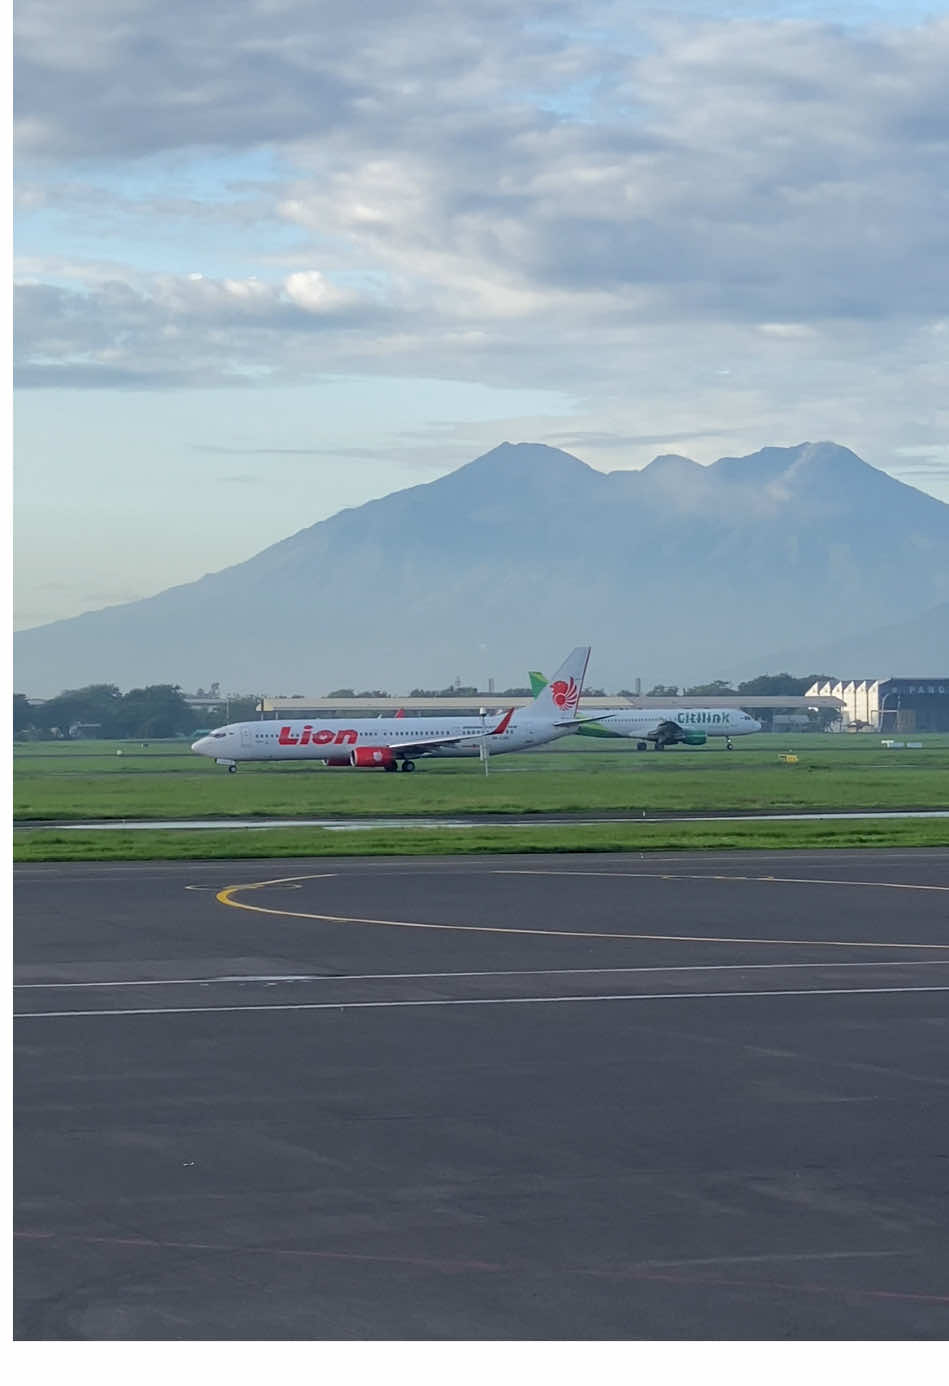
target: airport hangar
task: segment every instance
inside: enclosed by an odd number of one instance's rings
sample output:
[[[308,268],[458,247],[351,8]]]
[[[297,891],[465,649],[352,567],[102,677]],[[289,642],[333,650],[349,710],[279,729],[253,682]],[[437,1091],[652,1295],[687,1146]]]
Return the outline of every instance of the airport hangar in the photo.
[[[940,677],[895,677],[815,682],[805,694],[805,701],[811,702],[818,697],[834,697],[840,701],[844,709],[844,723],[881,732],[932,732],[949,731],[949,675]]]

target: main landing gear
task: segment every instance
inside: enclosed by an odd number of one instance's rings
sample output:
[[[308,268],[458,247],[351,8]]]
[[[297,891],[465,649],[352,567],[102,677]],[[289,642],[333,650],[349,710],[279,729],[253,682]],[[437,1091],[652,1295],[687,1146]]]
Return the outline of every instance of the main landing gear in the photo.
[[[416,769],[414,760],[407,759],[402,761],[401,766],[402,772],[412,772]]]
[[[385,763],[385,770],[388,772],[393,772],[401,770],[403,772],[411,772],[415,770],[415,764],[413,760],[407,759],[400,762],[392,761]]]

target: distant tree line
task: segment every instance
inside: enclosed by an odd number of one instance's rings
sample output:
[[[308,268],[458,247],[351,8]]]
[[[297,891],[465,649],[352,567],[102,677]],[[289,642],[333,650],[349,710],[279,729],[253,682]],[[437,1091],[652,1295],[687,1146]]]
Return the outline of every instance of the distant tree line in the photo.
[[[361,698],[390,698],[388,690],[376,689],[355,691],[351,688],[338,688],[330,691],[325,697],[330,698],[346,699]]]
[[[837,675],[815,674],[798,677],[782,671],[782,673],[761,675],[733,686],[723,680],[681,688],[671,685],[658,684],[649,689],[645,697],[710,696],[720,697],[745,695],[756,696],[773,696],[788,695],[796,697],[803,696],[814,682],[837,682]],[[626,696],[636,696],[628,690],[620,690]]]
[[[23,693],[13,695],[13,732],[18,739],[92,738],[97,739],[153,738],[158,739],[190,734],[200,726],[215,727],[229,720],[247,720],[256,714],[256,697],[222,699],[219,710],[197,709],[190,707],[178,685],[162,684],[132,689],[124,694],[113,684],[97,684],[66,691],[41,703],[32,703]]]
[[[480,690],[473,686],[467,686],[455,684],[438,690],[434,689],[416,688],[411,690],[409,696],[414,698],[443,697],[471,697],[479,695]]]

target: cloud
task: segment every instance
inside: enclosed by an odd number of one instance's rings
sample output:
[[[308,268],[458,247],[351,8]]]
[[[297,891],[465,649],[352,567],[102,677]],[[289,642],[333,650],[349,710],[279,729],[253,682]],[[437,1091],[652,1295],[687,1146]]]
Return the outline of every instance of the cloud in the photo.
[[[462,319],[520,320],[543,313],[559,295],[593,319],[651,322],[655,317],[740,315],[770,331],[826,317],[874,317],[899,302],[905,312],[949,307],[949,275],[936,253],[947,205],[941,172],[949,123],[943,78],[949,55],[949,22],[862,37],[817,23],[663,23],[641,53],[642,30],[614,48],[570,37],[571,6],[561,6],[562,35],[530,24],[532,13],[482,1],[463,11],[431,0],[414,0],[395,14],[380,4],[349,16],[325,5],[280,4],[251,0],[216,10],[127,0],[106,30],[101,7],[30,0],[21,27],[17,90],[25,112],[25,152],[63,161],[71,156],[129,158],[156,149],[279,147],[302,175],[275,198],[274,211],[286,221],[349,248],[351,262],[400,277]],[[556,97],[586,79],[596,94],[587,120],[556,116]],[[321,285],[291,276],[286,292],[318,303]]]
[[[68,282],[34,255],[17,303],[18,382],[122,386],[310,381],[325,372],[470,380],[558,390],[577,399],[577,437],[615,434],[615,447],[706,437],[765,441],[823,434],[895,447],[901,422],[925,414],[939,434],[947,427],[944,346],[949,309],[949,257],[946,253],[949,20],[872,30],[801,21],[679,22],[599,5],[408,0],[397,9],[376,0],[350,10],[306,0],[237,0],[223,7],[146,0],[25,0],[17,13],[17,127],[27,209],[88,216],[98,171],[143,167],[157,156],[185,161],[216,149],[225,163],[263,145],[276,152],[280,175],[234,203],[157,197],[154,189],[108,204],[118,217],[213,219],[215,227],[280,225],[308,241],[276,279],[216,272],[204,278],[74,262]],[[273,247],[261,230],[262,263]]]
[[[763,335],[786,340],[805,340],[815,337],[817,333],[813,327],[804,323],[786,322],[788,323],[762,323],[757,325],[757,330]]]
[[[199,452],[228,455],[271,456],[318,456],[333,452],[335,450],[323,448],[250,447],[237,447],[203,444],[192,444],[193,449]]]
[[[283,282],[267,283],[252,278],[215,280],[199,274],[138,276],[134,282],[111,279],[90,282],[83,289],[40,283],[20,283],[14,297],[17,326],[17,383],[22,386],[47,385],[116,388],[166,387],[249,382],[268,378],[281,364],[290,375],[306,368],[308,359],[305,338],[321,331],[366,324],[379,316],[379,307],[331,284],[316,270],[289,275]],[[322,369],[323,356],[315,354],[314,369]]]
[[[702,430],[694,432],[680,432],[668,434],[636,434],[599,431],[575,432],[577,431],[547,433],[543,440],[560,448],[596,450],[600,448],[644,447],[665,446],[697,439],[723,437],[722,430]]]

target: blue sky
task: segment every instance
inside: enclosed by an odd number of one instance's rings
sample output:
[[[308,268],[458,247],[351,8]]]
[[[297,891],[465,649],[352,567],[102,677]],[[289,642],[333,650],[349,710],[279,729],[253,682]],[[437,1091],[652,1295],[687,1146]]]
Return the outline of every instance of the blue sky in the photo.
[[[442,474],[506,439],[552,442],[602,469],[643,466],[657,452],[680,451],[699,460],[830,437],[907,482],[949,501],[949,195],[947,191],[949,19],[945,5],[813,4],[527,4],[410,0],[399,9],[371,0],[350,16],[333,4],[236,0],[195,10],[177,0],[23,0],[16,12],[16,624],[24,627],[154,592],[235,562],[338,509]]]

